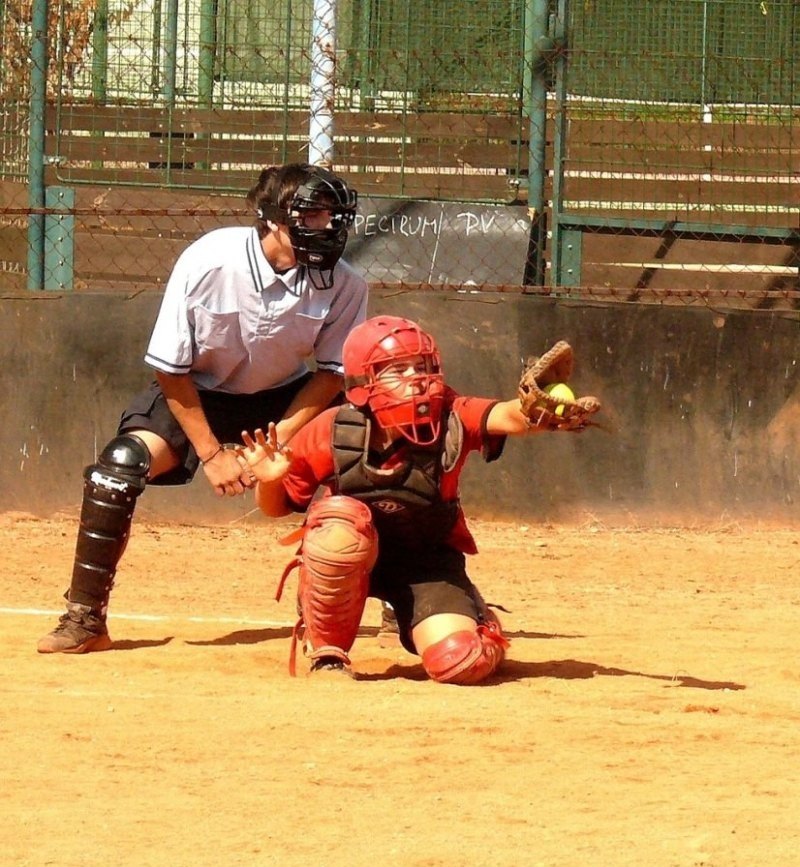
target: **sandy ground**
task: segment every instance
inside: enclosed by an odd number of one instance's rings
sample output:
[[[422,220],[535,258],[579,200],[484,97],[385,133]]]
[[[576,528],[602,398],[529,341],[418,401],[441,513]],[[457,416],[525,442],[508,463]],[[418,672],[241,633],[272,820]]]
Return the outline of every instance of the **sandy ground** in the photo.
[[[717,867],[800,864],[800,676],[798,672],[800,543],[792,530],[734,526],[646,529],[472,522],[481,550],[470,571],[488,600],[502,604],[513,646],[501,675],[483,687],[442,686],[426,681],[416,658],[376,639],[377,606],[370,602],[353,656],[357,678],[287,676],[292,593],[276,604],[273,589],[292,550],[276,544],[287,525],[254,519],[221,528],[137,523],[112,598],[112,651],[81,656],[38,656],[35,640],[55,624],[72,559],[76,522],[0,514],[3,561],[0,843],[3,865],[101,865],[170,867],[216,865],[467,867],[473,865],[713,865]]]

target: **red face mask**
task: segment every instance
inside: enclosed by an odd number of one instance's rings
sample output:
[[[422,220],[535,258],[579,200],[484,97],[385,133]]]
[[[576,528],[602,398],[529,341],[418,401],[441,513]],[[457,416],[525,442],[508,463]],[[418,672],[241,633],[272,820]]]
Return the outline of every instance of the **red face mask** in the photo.
[[[368,407],[377,424],[384,428],[396,428],[409,441],[418,445],[430,445],[439,439],[445,390],[439,353],[433,338],[412,321],[398,317],[383,316],[370,319],[353,330],[345,342],[343,357],[345,372],[345,392],[349,401],[357,406]]]

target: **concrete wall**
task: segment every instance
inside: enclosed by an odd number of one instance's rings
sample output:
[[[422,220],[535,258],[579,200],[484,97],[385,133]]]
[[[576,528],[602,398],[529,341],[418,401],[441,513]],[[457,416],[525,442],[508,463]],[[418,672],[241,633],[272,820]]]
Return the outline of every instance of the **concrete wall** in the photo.
[[[578,394],[596,394],[604,403],[603,419],[612,432],[592,429],[581,434],[560,434],[511,440],[501,461],[487,466],[475,455],[463,478],[463,498],[471,514],[535,521],[603,521],[626,524],[677,524],[761,517],[788,524],[800,518],[800,331],[797,314],[559,301],[515,294],[404,292],[372,295],[371,310],[415,317],[438,337],[449,381],[460,391],[489,396],[513,397],[523,357],[540,353],[559,338],[571,341],[578,359],[573,384]],[[78,513],[81,495],[81,472],[114,433],[119,414],[131,394],[150,380],[141,358],[161,299],[156,292],[128,297],[97,294],[0,297],[0,511],[19,511],[44,516],[65,511]],[[190,487],[148,490],[140,501],[139,513],[157,519],[226,522],[249,515],[253,508],[252,495],[230,501],[216,499],[200,475]]]

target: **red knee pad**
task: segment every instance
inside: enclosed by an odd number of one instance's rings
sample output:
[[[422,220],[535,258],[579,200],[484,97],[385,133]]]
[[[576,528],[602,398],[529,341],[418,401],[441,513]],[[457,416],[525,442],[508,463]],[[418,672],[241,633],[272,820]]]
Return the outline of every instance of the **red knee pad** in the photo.
[[[349,664],[348,652],[354,643],[363,613],[369,589],[369,576],[378,554],[377,539],[369,508],[358,500],[343,496],[333,496],[318,501],[309,508],[299,555],[287,569],[280,585],[292,568],[299,565],[300,573],[298,593],[301,615],[297,631],[302,631],[307,655],[313,659],[325,656],[334,656]]]
[[[427,648],[422,655],[422,664],[430,678],[439,682],[466,685],[475,684],[490,676],[497,668],[505,657],[505,650],[510,645],[503,635],[497,621],[478,625],[476,631],[466,630],[455,632]]]

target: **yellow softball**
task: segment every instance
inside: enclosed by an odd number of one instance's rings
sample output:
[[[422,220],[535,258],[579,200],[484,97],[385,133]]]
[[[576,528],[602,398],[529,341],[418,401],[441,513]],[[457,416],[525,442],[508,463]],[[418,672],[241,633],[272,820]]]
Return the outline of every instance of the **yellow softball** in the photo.
[[[575,395],[568,385],[564,383],[555,383],[546,386],[544,390],[552,397],[557,400],[570,401],[575,401]],[[557,416],[563,416],[565,408],[562,403],[554,411]]]

